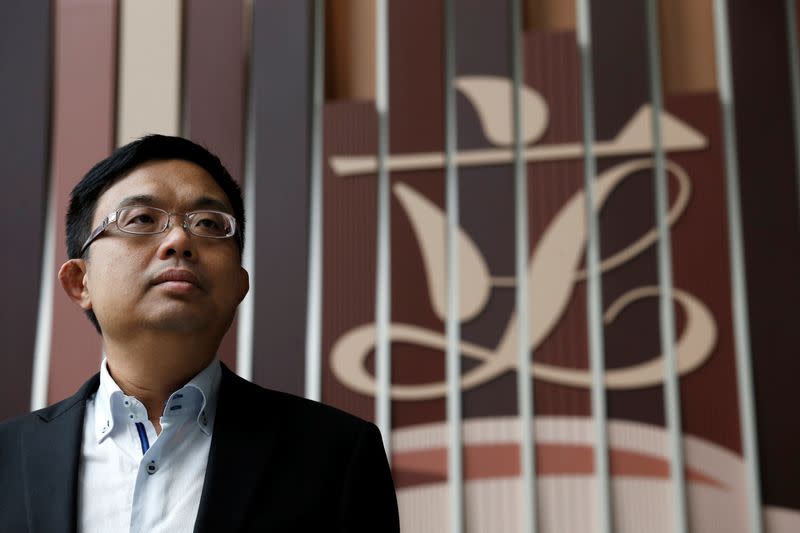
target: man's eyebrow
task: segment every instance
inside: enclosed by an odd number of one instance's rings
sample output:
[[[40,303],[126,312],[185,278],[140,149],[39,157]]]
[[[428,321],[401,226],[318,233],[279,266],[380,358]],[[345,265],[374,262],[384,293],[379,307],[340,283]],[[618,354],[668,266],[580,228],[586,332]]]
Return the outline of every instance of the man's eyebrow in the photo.
[[[191,210],[204,209],[211,209],[230,213],[230,209],[226,203],[213,197],[203,196],[191,203]],[[129,206],[136,205],[153,206],[157,207],[160,202],[152,195],[143,194],[130,196],[125,198],[118,203],[117,209]]]
[[[226,212],[230,212],[230,209],[226,203],[218,199],[210,197],[205,196],[198,199],[192,203],[192,209],[209,209]]]
[[[135,205],[140,205],[153,206],[158,203],[154,196],[148,195],[133,195],[125,198],[118,203],[117,209],[124,207]]]

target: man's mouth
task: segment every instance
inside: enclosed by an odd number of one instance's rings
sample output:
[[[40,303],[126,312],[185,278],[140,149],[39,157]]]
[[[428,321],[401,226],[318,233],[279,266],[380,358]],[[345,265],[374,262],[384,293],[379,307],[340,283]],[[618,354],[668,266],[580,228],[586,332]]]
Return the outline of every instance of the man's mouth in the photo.
[[[203,289],[196,275],[190,271],[185,269],[168,269],[161,272],[153,278],[151,284],[161,286],[181,292],[186,292],[197,289]]]

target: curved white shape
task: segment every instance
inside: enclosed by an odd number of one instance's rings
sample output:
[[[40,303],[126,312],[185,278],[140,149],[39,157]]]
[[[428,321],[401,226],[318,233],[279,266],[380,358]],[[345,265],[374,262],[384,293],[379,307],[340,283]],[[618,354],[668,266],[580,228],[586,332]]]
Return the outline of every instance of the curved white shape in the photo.
[[[447,220],[441,208],[404,183],[396,183],[393,188],[394,193],[407,214],[421,250],[432,307],[437,316],[444,321],[447,315],[446,280],[446,236]],[[489,297],[492,283],[488,267],[476,245],[463,229],[459,228],[458,236],[459,242],[459,318],[461,322],[468,321],[482,311]]]
[[[681,376],[692,371],[709,359],[716,341],[716,327],[711,313],[702,303],[687,292],[675,289],[672,296],[682,307],[686,315],[686,326],[676,344],[677,369]],[[376,343],[376,328],[374,324],[364,324],[342,336],[332,347],[331,366],[334,376],[349,388],[363,394],[374,396],[376,392],[376,379],[363,364]],[[511,351],[501,352],[463,341],[460,346],[462,355],[482,362],[461,375],[461,389],[467,390],[492,380],[504,373],[516,369],[515,353],[511,344]],[[645,361],[628,367],[605,370],[606,388],[620,390],[641,388],[661,384],[664,378],[663,357],[657,355]],[[439,332],[408,324],[392,324],[389,333],[390,340],[395,343],[406,343],[433,349],[445,353],[447,338]],[[534,362],[531,366],[531,373],[535,378],[552,383],[583,388],[591,388],[591,374],[589,370],[570,368]],[[392,384],[391,397],[396,400],[421,400],[446,397],[448,383],[442,382],[407,384]],[[658,297],[658,287],[640,287],[622,295],[606,312],[605,321],[612,321],[622,309],[634,301],[647,297]]]
[[[477,112],[484,134],[491,143],[497,145],[510,145],[514,144],[512,106],[513,83],[509,78],[492,76],[466,76],[457,78],[455,83],[458,90],[468,98]],[[520,105],[522,136],[523,144],[531,144],[540,138],[546,130],[549,119],[549,112],[547,104],[543,98],[535,89],[522,85]]]
[[[575,282],[581,280],[585,274],[579,268],[586,246],[585,206],[584,191],[581,189],[573,195],[549,223],[531,256],[528,272],[529,288],[530,330],[531,346],[538,346],[552,330],[561,318],[572,296]],[[618,186],[637,172],[651,167],[653,162],[649,157],[625,162],[608,169],[597,177],[595,183],[595,206],[599,210]],[[654,228],[623,249],[601,262],[601,271],[608,271],[632,259],[652,245],[658,237]],[[675,174],[680,187],[678,196],[670,211],[669,218],[671,224],[681,215],[689,201],[690,187],[688,175],[677,164],[669,163],[668,169]],[[514,312],[498,349],[499,352],[513,351],[517,335],[517,320]]]

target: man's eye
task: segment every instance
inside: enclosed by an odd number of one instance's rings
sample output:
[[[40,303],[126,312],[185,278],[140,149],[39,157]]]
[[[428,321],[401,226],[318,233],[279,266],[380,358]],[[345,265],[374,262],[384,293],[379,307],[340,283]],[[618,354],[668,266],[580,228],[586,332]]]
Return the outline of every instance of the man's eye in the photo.
[[[132,218],[129,222],[131,224],[152,224],[154,221],[153,217],[147,214],[141,214]]]
[[[133,215],[125,219],[124,224],[126,228],[130,227],[131,228],[143,227],[152,226],[155,224],[155,220],[153,216],[149,214],[144,213]]]
[[[122,229],[134,231],[151,231],[159,224],[158,216],[150,210],[145,208],[134,208],[128,210],[121,215],[118,223]]]
[[[197,221],[196,226],[197,227],[205,229],[216,229],[221,228],[217,220],[210,218],[202,218]]]

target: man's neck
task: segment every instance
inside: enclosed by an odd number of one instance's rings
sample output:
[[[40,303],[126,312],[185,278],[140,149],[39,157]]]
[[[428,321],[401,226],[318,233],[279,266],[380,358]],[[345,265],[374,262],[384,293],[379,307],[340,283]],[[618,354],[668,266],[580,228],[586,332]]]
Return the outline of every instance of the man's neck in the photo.
[[[137,398],[147,409],[148,417],[160,434],[160,419],[165,405],[170,395],[183,386],[197,374],[210,364],[214,357],[218,343],[198,342],[197,338],[176,338],[172,336],[163,336],[159,338],[141,339],[133,343],[115,343],[112,339],[104,338],[104,345],[109,373],[124,394]]]

